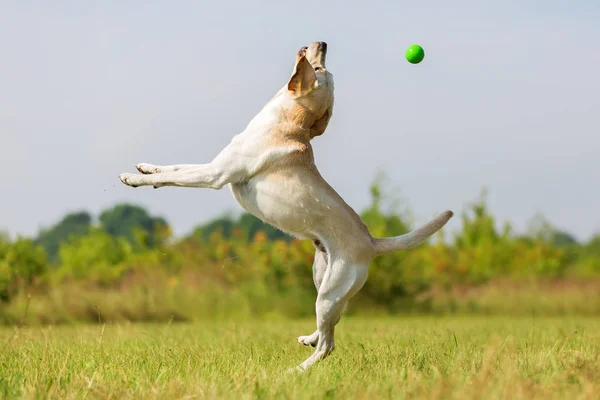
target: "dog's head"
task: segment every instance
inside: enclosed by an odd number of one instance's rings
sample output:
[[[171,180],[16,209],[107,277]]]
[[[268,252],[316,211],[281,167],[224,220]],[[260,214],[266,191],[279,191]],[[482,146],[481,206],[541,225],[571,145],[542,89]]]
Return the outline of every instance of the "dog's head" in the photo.
[[[310,46],[301,48],[296,55],[296,61],[293,73],[287,85],[287,89],[294,101],[307,109],[319,119],[331,106],[333,102],[333,76],[327,69],[325,64],[327,52],[327,44],[324,42],[314,42]]]

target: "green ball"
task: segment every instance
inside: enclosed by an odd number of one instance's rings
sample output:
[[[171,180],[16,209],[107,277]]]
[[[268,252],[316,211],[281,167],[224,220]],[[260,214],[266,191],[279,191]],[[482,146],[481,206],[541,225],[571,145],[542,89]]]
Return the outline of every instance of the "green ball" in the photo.
[[[414,44],[410,46],[409,46],[407,50],[406,51],[406,57],[407,61],[413,64],[417,64],[421,62],[424,58],[425,54],[423,48],[418,45]]]

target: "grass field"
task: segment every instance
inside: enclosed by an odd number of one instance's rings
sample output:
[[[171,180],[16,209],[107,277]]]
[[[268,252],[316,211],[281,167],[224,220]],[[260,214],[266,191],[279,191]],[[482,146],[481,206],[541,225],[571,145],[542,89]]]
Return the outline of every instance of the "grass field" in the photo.
[[[505,399],[598,398],[600,391],[600,318],[462,318],[404,317],[381,319],[347,318],[338,325],[336,347],[332,356],[304,374],[288,375],[283,372],[305,359],[312,350],[296,343],[295,336],[312,332],[314,321],[247,322],[140,325],[136,324],[30,327],[0,329],[0,397],[5,398],[281,398],[444,398]]]

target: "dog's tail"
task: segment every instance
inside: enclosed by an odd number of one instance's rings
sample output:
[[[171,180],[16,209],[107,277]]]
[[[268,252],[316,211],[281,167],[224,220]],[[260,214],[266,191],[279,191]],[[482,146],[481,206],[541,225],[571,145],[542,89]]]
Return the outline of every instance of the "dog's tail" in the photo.
[[[381,254],[403,249],[408,249],[416,246],[422,243],[446,224],[449,219],[453,216],[453,212],[448,210],[439,215],[435,218],[419,228],[400,236],[385,238],[373,238],[374,247],[377,254]]]

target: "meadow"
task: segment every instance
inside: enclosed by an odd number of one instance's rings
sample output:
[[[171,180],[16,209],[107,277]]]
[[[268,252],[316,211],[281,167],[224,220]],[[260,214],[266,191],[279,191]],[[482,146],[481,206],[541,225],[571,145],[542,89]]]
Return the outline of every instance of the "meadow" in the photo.
[[[303,374],[285,374],[286,370],[304,360],[313,349],[300,346],[295,340],[296,336],[312,332],[314,320],[235,320],[215,322],[139,324],[121,323],[28,327],[5,327],[0,329],[0,397],[8,399],[130,398],[328,399],[421,398],[444,399],[593,399],[600,393],[600,318],[592,317],[530,317],[344,317],[336,329],[336,349],[330,357]]]
[[[476,399],[597,398],[600,391],[600,233],[584,242],[536,217],[527,232],[515,232],[507,222],[503,226],[488,210],[484,195],[455,216],[463,223],[457,232],[442,231],[430,242],[409,251],[391,253],[373,260],[366,285],[354,298],[336,330],[336,348],[333,355],[304,374],[285,374],[313,352],[297,343],[295,337],[313,332],[315,291],[311,271],[314,249],[310,242],[293,240],[248,214],[221,217],[201,225],[185,236],[174,237],[167,221],[134,204],[118,204],[95,217],[86,212],[73,212],[31,238],[0,234],[0,399],[85,398],[112,399],[130,398],[323,399],[403,398]],[[371,187],[372,204],[360,214],[374,236],[390,236],[407,232],[416,226],[408,211],[395,207],[376,183]]]

